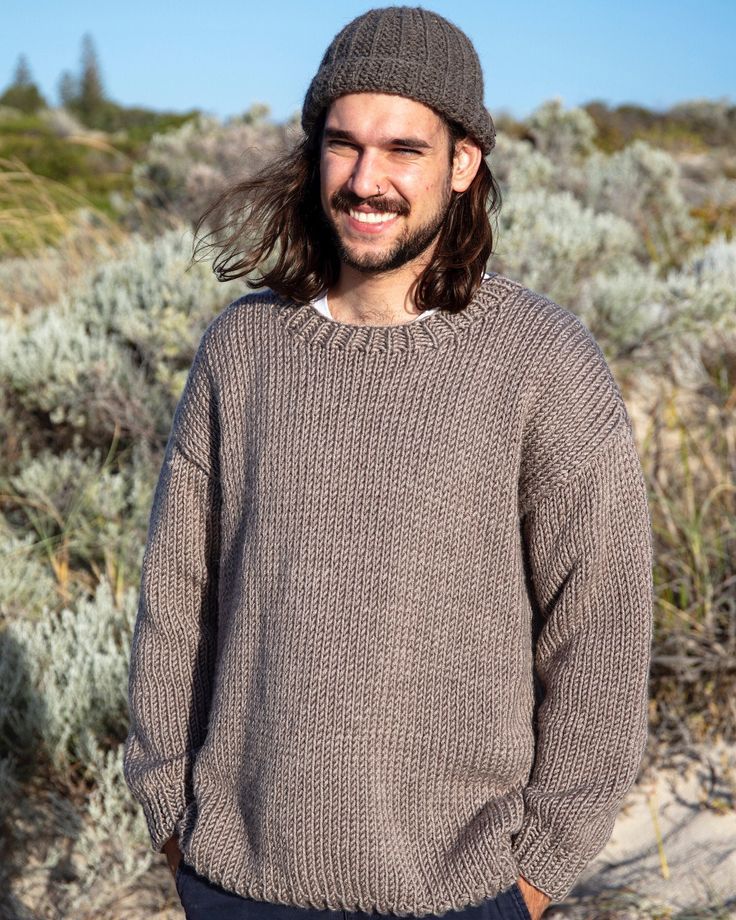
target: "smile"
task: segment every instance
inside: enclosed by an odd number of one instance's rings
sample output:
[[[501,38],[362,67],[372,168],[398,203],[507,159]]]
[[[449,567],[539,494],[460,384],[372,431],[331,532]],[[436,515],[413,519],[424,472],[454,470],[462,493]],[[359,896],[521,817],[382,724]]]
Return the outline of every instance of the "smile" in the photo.
[[[395,213],[383,212],[361,212],[350,209],[349,213],[351,218],[361,223],[380,224],[389,222],[395,219],[397,215]]]

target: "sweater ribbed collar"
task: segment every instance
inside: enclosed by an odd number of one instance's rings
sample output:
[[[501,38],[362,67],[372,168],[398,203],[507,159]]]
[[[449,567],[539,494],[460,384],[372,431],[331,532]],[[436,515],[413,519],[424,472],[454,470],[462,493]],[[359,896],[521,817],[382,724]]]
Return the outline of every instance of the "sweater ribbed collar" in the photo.
[[[436,348],[453,341],[477,321],[494,313],[505,290],[500,283],[502,276],[495,272],[488,272],[490,277],[483,281],[465,308],[457,313],[440,309],[422,320],[390,325],[361,325],[346,323],[330,318],[315,310],[311,304],[300,305],[271,291],[273,307],[282,326],[292,335],[313,347],[372,353],[404,353],[419,349]]]

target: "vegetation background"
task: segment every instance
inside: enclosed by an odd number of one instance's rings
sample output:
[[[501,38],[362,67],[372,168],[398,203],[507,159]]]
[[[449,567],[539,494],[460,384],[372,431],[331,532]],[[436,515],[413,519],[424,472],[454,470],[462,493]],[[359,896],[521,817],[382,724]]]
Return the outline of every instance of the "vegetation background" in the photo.
[[[275,152],[299,138],[298,117],[277,124],[264,104],[224,121],[199,111],[177,113],[125,107],[107,97],[92,37],[83,36],[79,72],[61,75],[58,106],[44,98],[23,55],[0,99],[0,623],[0,917],[166,917],[176,898],[122,778],[129,643],[136,612],[138,580],[152,496],[176,403],[203,328],[226,304],[248,290],[242,282],[218,283],[208,265],[192,261],[192,225],[222,184],[253,172]],[[648,483],[656,545],[656,628],[651,677],[650,742],[645,763],[659,763],[699,745],[736,744],[736,106],[726,101],[696,100],[660,112],[593,102],[573,109],[552,98],[523,120],[498,117],[498,142],[488,160],[504,192],[497,251],[488,264],[577,312],[598,339],[624,391],[633,418]],[[736,779],[728,773],[723,797],[709,806],[733,815]],[[729,904],[710,904],[686,916],[728,916]],[[640,916],[674,916],[665,903]]]

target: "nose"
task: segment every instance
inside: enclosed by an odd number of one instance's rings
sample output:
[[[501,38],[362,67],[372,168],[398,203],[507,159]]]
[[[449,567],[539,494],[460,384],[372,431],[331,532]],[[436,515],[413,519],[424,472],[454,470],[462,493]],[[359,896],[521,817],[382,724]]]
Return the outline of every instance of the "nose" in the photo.
[[[357,158],[348,184],[349,189],[357,196],[361,198],[377,197],[379,187],[382,195],[387,189],[388,185],[378,157],[366,151],[362,151]]]

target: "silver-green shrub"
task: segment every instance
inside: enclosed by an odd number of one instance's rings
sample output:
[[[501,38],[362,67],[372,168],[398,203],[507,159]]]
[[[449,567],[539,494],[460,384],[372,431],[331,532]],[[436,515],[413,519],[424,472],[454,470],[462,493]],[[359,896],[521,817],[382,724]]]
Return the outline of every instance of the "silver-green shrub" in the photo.
[[[55,799],[56,832],[44,861],[51,871],[51,900],[60,906],[61,916],[91,919],[109,915],[118,902],[121,890],[129,889],[150,868],[153,858],[143,812],[132,798],[125,782],[122,768],[123,744],[106,750],[92,743],[87,750],[86,771],[92,790],[83,807],[79,809],[59,798]],[[66,871],[62,874],[55,870],[63,865]]]
[[[112,586],[104,579],[99,582],[94,595],[58,612],[45,608],[38,619],[11,618],[0,630],[0,791],[3,803],[4,835],[14,843],[0,867],[0,878],[5,890],[0,899],[0,915],[6,903],[14,916],[33,916],[38,895],[34,890],[34,877],[43,872],[48,902],[55,905],[59,916],[97,918],[113,907],[121,891],[149,869],[152,857],[143,813],[130,795],[122,770],[123,740],[128,729],[127,684],[131,636],[137,607],[137,591],[129,586],[116,601]],[[57,778],[57,783],[46,788],[42,797],[25,798],[25,783],[38,787],[37,772]],[[83,781],[91,789],[84,801],[60,791],[73,775],[75,788]],[[32,877],[23,872],[23,852],[31,852],[41,863]]]
[[[84,778],[91,790],[86,798],[66,796],[54,788],[45,789],[43,796],[24,800],[13,770],[6,770],[0,759],[0,794],[7,794],[5,813],[13,822],[14,848],[0,864],[0,916],[32,920],[36,917],[73,917],[79,920],[96,920],[100,917],[118,915],[121,896],[129,893],[150,868],[153,858],[143,813],[128,791],[122,768],[123,744],[107,749],[89,746]]]
[[[681,187],[680,167],[674,157],[665,151],[654,148],[644,141],[635,140],[620,151],[608,155],[597,151],[591,154],[580,168],[579,177],[576,181],[577,193],[582,201],[599,213],[611,213],[625,218],[635,226],[645,244],[650,259],[667,264],[680,262],[690,247],[698,242],[698,224],[691,215]]]
[[[252,175],[277,154],[291,148],[302,133],[296,116],[285,123],[276,123],[268,119],[268,108],[258,104],[243,115],[222,122],[213,116],[203,114],[175,130],[156,135],[151,140],[145,158],[134,166],[135,193],[140,200],[153,207],[163,207],[180,217],[195,220],[223,185]]]
[[[192,232],[187,228],[179,227],[167,231],[152,242],[142,237],[132,237],[118,259],[100,263],[72,293],[73,309],[91,331],[119,343],[134,353],[137,363],[145,369],[153,381],[163,384],[171,396],[179,393],[202,331],[210,319],[229,302],[249,290],[243,281],[218,282],[207,262],[190,263],[193,243]]]
[[[110,467],[98,448],[86,456],[72,450],[59,454],[45,451],[28,460],[18,473],[7,478],[6,493],[22,510],[29,530],[19,537],[17,528],[8,534],[7,540],[15,540],[18,573],[22,576],[26,567],[33,565],[33,572],[45,567],[43,584],[48,585],[54,572],[60,595],[87,594],[86,578],[77,586],[72,579],[73,573],[104,574],[117,585],[135,580],[141,559],[142,541],[147,524],[155,462],[136,444],[131,462]],[[21,595],[9,600],[17,614],[26,616],[38,608],[33,603],[30,611],[23,609]],[[38,596],[29,587],[23,592],[32,599]],[[2,603],[4,578],[0,577],[0,606]],[[70,576],[69,584],[60,582],[66,574]]]
[[[62,302],[51,309],[33,313],[27,325],[8,329],[0,348],[0,361],[5,384],[12,389],[20,405],[28,411],[44,413],[53,425],[66,424],[74,429],[112,434],[117,423],[127,433],[150,438],[158,428],[158,419],[165,407],[158,393],[147,394],[145,373],[116,341],[98,330],[90,329],[76,305]]]
[[[575,107],[566,110],[560,97],[556,97],[544,102],[525,119],[525,126],[537,150],[558,164],[563,164],[582,157],[586,157],[594,151],[597,132],[596,124],[586,110]]]
[[[670,117],[677,119],[697,130],[707,134],[710,143],[726,146],[731,146],[736,132],[736,106],[725,97],[720,99],[712,99],[704,98],[687,100],[672,106],[669,110]]]
[[[519,193],[532,191],[569,192],[584,206],[601,215],[613,215],[628,221],[638,234],[637,261],[641,264],[652,261],[667,268],[680,264],[690,248],[703,241],[698,222],[690,213],[690,203],[685,193],[686,179],[676,157],[641,140],[635,140],[619,151],[605,154],[595,146],[596,125],[585,110],[576,108],[565,110],[558,98],[542,104],[524,123],[530,140],[518,140],[499,135],[490,163],[504,191],[504,208],[513,207]],[[729,183],[721,174],[714,174],[709,182],[709,189],[700,196],[712,200],[721,200]]]
[[[734,348],[733,337],[736,333],[736,242],[719,235],[705,245],[692,250],[680,269],[671,269],[663,278],[653,265],[624,267],[612,273],[597,272],[583,282],[577,304],[578,312],[613,360],[636,360],[652,374],[668,375],[687,387],[699,387],[705,382],[706,374],[701,361],[701,350],[717,341],[724,352]]]
[[[493,268],[521,281],[526,285],[567,306],[574,306],[582,280],[595,271],[606,272],[621,264],[632,264],[639,247],[639,240],[633,227],[624,219],[612,214],[597,214],[590,208],[584,207],[568,192],[555,193],[544,189],[516,191],[505,203],[500,215],[498,244],[493,260]]]
[[[498,134],[495,147],[489,159],[489,165],[502,190],[503,200],[502,212],[506,204],[507,196],[514,195],[519,192],[546,189],[550,191],[557,191],[556,165],[546,156],[535,148],[529,140],[519,140],[504,134]]]
[[[137,592],[131,587],[124,591],[120,603],[116,603],[111,585],[104,579],[98,583],[94,596],[58,611],[46,610],[44,616],[35,620],[11,619],[0,634],[0,684],[4,689],[4,707],[0,724],[0,735],[7,747],[0,754],[44,760],[62,774],[79,764],[87,764],[102,739],[124,740],[127,729],[127,678],[130,642],[137,606]]]
[[[55,581],[48,563],[40,549],[36,535],[30,532],[19,532],[10,526],[4,516],[0,513],[0,557],[2,561],[0,568],[0,619],[20,616],[34,618],[40,614],[44,606],[55,593]]]
[[[0,386],[9,394],[13,404],[27,413],[45,416],[58,434],[67,429],[80,433],[86,445],[108,445],[115,435],[159,443],[170,427],[172,411],[184,382],[197,342],[208,321],[228,303],[247,290],[241,282],[218,282],[206,262],[191,263],[192,231],[177,227],[153,241],[133,236],[120,251],[118,258],[93,267],[59,302],[24,315],[0,318]]]

